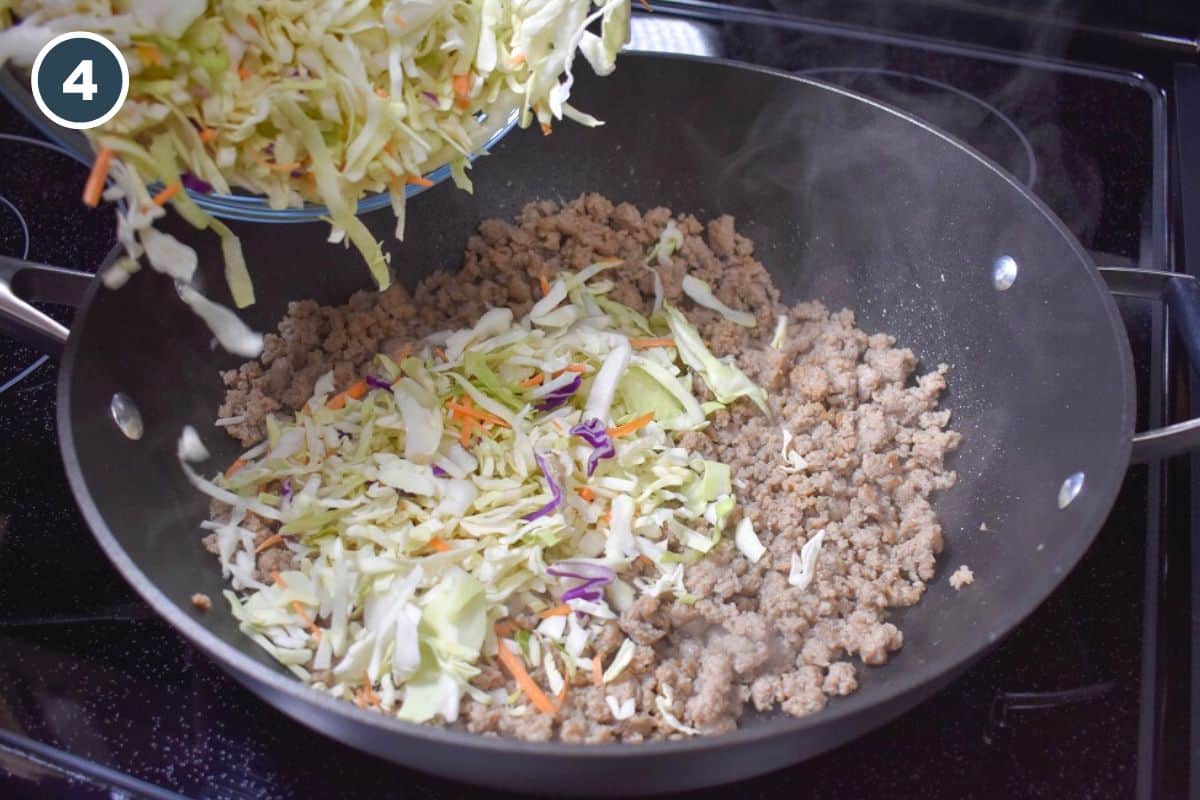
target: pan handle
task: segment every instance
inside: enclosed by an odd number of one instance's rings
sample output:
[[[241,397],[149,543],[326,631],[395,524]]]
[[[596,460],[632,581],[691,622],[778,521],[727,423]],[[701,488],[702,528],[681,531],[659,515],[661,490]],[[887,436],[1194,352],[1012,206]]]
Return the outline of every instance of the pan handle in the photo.
[[[1190,275],[1163,271],[1125,268],[1099,268],[1112,294],[1158,299],[1165,301],[1174,326],[1185,349],[1192,368],[1200,373],[1200,282]],[[1142,463],[1200,449],[1200,418],[1134,434],[1131,458],[1132,463]]]
[[[76,306],[81,305],[86,289],[93,277],[90,273],[39,264],[15,258],[0,256],[0,330],[30,345],[55,355],[60,354],[69,334],[68,328],[33,306],[30,301],[41,301]]]

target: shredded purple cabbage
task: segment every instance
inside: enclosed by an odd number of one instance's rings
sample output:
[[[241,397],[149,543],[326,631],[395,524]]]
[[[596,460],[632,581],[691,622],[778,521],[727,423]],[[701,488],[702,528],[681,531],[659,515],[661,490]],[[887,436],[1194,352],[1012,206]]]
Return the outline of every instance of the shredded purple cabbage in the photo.
[[[547,574],[556,577],[577,579],[581,582],[565,590],[561,597],[564,603],[577,598],[595,603],[603,598],[603,588],[616,578],[616,572],[606,565],[583,561],[572,561],[568,560],[555,563],[547,568]]]
[[[372,375],[368,375],[364,377],[367,385],[377,389],[390,390],[391,388],[391,384],[385,380]]]
[[[551,411],[561,406],[577,392],[582,383],[582,376],[576,373],[573,380],[549,393],[542,398],[542,402],[536,406],[538,411]]]
[[[554,512],[561,506],[563,499],[561,490],[551,474],[541,454],[535,452],[535,458],[547,482],[552,494],[552,500],[540,509],[522,517],[526,521],[532,521]]]
[[[615,456],[615,448],[606,427],[599,418],[591,418],[571,428],[570,433],[583,439],[594,449],[588,458],[587,467],[587,476],[591,477],[601,459],[611,458]]]
[[[432,104],[436,106],[438,105],[438,98],[434,93],[427,91],[422,92],[423,97],[427,100]]]
[[[181,185],[188,190],[201,194],[209,194],[213,192],[213,185],[188,172],[184,172],[180,177]]]
[[[283,500],[287,500],[291,498],[293,491],[291,478],[289,477],[284,479],[281,486],[281,497]]]
[[[441,478],[445,478],[450,476],[444,469],[436,465],[432,465],[432,471],[435,476]]]
[[[599,601],[602,597],[602,591],[600,590],[606,583],[602,578],[596,578],[575,586],[565,591],[561,596],[562,602],[567,602],[574,599],[582,599],[591,602]]]

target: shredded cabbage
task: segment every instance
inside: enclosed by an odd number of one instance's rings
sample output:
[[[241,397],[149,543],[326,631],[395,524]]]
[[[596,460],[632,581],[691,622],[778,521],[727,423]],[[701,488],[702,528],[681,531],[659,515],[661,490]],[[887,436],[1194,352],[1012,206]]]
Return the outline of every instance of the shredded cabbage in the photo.
[[[679,310],[669,304],[664,304],[666,318],[681,358],[689,367],[703,376],[710,389],[720,402],[728,404],[740,397],[747,397],[765,413],[769,413],[766,392],[751,381],[728,357],[723,360],[714,356],[701,339],[697,330]]]
[[[735,504],[730,466],[700,457],[678,444],[677,434],[705,424],[682,346],[652,358],[633,354],[630,339],[646,335],[637,313],[618,304],[595,303],[612,285],[586,282],[605,267],[597,264],[575,274],[563,273],[551,301],[518,320],[506,309],[489,311],[474,327],[427,336],[400,365],[380,355],[368,368],[364,395],[338,394],[332,371],[319,377],[302,412],[268,417],[266,441],[242,455],[238,469],[204,478],[190,464],[208,458],[194,431],[186,428],[178,445],[181,463],[193,485],[231,508],[229,519],[205,524],[217,533],[222,570],[231,584],[230,605],[244,632],[297,674],[324,691],[414,722],[457,719],[464,697],[494,702],[472,684],[482,661],[507,646],[558,691],[576,670],[590,669],[601,627],[642,595],[671,595],[681,602],[695,602],[686,585],[687,569],[718,545]],[[244,521],[250,513],[271,521],[300,566],[269,584],[256,573],[256,539]],[[564,604],[574,613],[546,619],[535,628],[498,636],[491,631],[502,618]],[[605,683],[617,680],[633,658],[635,644],[626,640],[601,674]],[[632,433],[614,431],[619,422],[647,414],[655,418]],[[574,321],[551,328],[539,322],[568,309]],[[555,408],[544,410],[545,399],[577,383]],[[633,563],[645,557],[654,565],[649,575]],[[594,442],[612,455],[596,459]]]
[[[569,105],[575,55],[580,52],[598,74],[609,74],[629,34],[630,0],[377,0],[294,2],[287,0],[79,0],[75,2],[11,0],[0,5],[0,62],[29,67],[43,45],[60,33],[82,29],[104,35],[122,51],[130,69],[129,99],[111,122],[85,133],[96,148],[115,152],[106,199],[124,202],[117,219],[127,259],[105,276],[110,288],[125,282],[144,253],[155,268],[189,282],[196,253],[145,233],[163,213],[144,188],[147,180],[184,185],[169,201],[196,228],[211,229],[220,237],[229,287],[239,309],[255,302],[249,274],[237,238],[190,199],[188,192],[248,193],[262,196],[273,210],[315,203],[327,207],[334,230],[357,248],[381,289],[391,281],[381,245],[355,214],[360,197],[388,192],[402,239],[407,184],[429,185],[422,174],[448,163],[456,185],[470,192],[469,160],[515,113],[524,127],[536,118],[545,133],[564,116],[590,126],[601,123]],[[599,36],[587,29],[598,22]]]

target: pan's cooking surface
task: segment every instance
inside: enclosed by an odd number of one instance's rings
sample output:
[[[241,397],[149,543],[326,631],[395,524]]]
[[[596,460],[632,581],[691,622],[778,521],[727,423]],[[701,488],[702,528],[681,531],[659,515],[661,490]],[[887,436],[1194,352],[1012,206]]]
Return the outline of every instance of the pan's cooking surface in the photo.
[[[18,657],[13,659],[19,666],[11,670],[13,683],[33,690],[36,695],[44,697],[55,695],[70,700],[73,696],[82,704],[89,687],[113,692],[112,700],[128,710],[127,719],[170,719],[176,729],[167,737],[175,748],[186,747],[189,751],[189,777],[178,778],[177,786],[197,785],[197,776],[204,775],[204,765],[216,762],[228,763],[231,752],[245,753],[244,758],[234,763],[247,765],[246,771],[230,770],[229,781],[236,782],[247,779],[250,772],[262,781],[273,765],[281,770],[273,776],[278,780],[303,782],[290,785],[311,788],[336,777],[329,774],[308,773],[303,765],[296,767],[295,753],[311,754],[309,758],[301,759],[307,763],[328,758],[332,754],[339,763],[347,765],[346,774],[368,782],[367,793],[372,779],[378,776],[377,788],[386,788],[397,774],[364,757],[347,754],[344,750],[284,721],[274,712],[266,710],[239,690],[229,688],[228,682],[185,647],[178,647],[173,636],[163,633],[159,624],[151,620],[144,623],[118,623],[112,634],[105,634],[109,627],[95,628],[95,638],[103,642],[115,636],[124,638],[126,630],[135,631],[142,645],[135,650],[156,654],[152,661],[143,656],[131,660],[106,656],[101,647],[93,654],[97,668],[84,670],[86,677],[80,686],[49,686],[47,676],[57,671],[45,652],[53,648],[69,649],[71,641],[78,640],[78,629],[56,627],[60,634],[39,629],[35,634],[19,637]],[[962,750],[959,737],[948,732],[962,725],[955,716],[956,704],[946,708],[941,700],[932,719],[911,719],[891,730],[896,742],[884,737],[887,731],[872,737],[872,742],[852,746],[860,748],[857,763],[861,764],[866,752],[877,758],[872,746],[896,750],[896,774],[911,774],[913,759],[919,758],[919,754],[898,744],[904,741],[943,742],[945,749],[933,744],[933,749]],[[1081,657],[1085,664],[1065,660],[1067,670],[1078,669],[1082,685],[1095,686],[1095,691],[1109,698],[1120,696],[1131,688],[1119,677],[1129,666],[1108,652],[1108,642],[1099,641]],[[1045,645],[1034,645],[1033,649],[1066,656],[1052,647],[1053,643],[1077,637],[1086,642],[1091,634],[1087,622],[1078,620],[1076,604],[1083,605],[1081,595],[1089,595],[1095,587],[1075,581],[1074,600],[1058,600],[1060,613],[1066,607],[1071,609],[1071,614],[1040,615],[1044,638],[1032,637]],[[987,662],[993,672],[975,673],[960,689],[959,702],[979,710],[986,702],[978,698],[990,696],[991,676],[1030,659],[1001,652],[997,658]],[[133,700],[142,695],[138,687],[182,687],[185,706],[155,703],[155,708],[171,708],[173,713],[157,715]],[[49,709],[40,714],[25,712],[20,715],[49,739],[57,736],[53,729],[63,717],[61,708],[71,707],[68,701],[55,707],[55,703],[38,703]],[[112,739],[105,749],[113,763],[121,764],[123,756],[142,750],[137,743],[121,742],[101,734],[100,739]],[[1120,538],[1107,537],[1112,542],[1107,554],[1130,558],[1131,563],[1138,561],[1126,548],[1137,548],[1138,542],[1128,540],[1127,535]],[[1136,624],[1136,615],[1130,615],[1128,602],[1121,604],[1119,612],[1115,605],[1108,610],[1108,624],[1112,623],[1114,615],[1125,615],[1131,626]],[[210,726],[213,716],[228,723],[226,727],[240,731],[254,731],[242,737]],[[1126,572],[1110,573],[1110,579],[1119,584],[1136,578],[1136,573],[1130,574],[1125,563]],[[169,782],[143,759],[142,775]],[[30,546],[30,536],[10,537],[5,546]],[[821,760],[826,766],[817,768],[817,774],[837,774],[824,771],[836,766],[838,756]],[[40,572],[53,569],[56,559],[43,557]],[[266,786],[252,781],[244,786],[251,795]],[[989,729],[993,737],[1008,737],[1006,727]],[[122,686],[122,675],[134,677],[134,687]],[[180,677],[180,673],[187,674],[189,664],[200,664],[189,677]],[[1012,718],[1020,715],[1014,711],[1004,718],[1005,725],[1013,725]],[[797,771],[795,780],[809,781],[801,776],[815,773]],[[1137,502],[1131,505],[1130,516],[1137,520]],[[1019,682],[1003,688],[1020,688],[1032,684]],[[998,714],[1008,709],[1002,697]],[[841,781],[847,780],[847,775],[858,770],[845,770]],[[78,747],[85,747],[80,739],[69,743]],[[1100,601],[1099,608],[1105,608],[1102,597],[1088,597]],[[428,785],[446,788],[444,784],[428,781]],[[759,782],[759,786],[778,786],[769,782]],[[900,765],[909,759],[909,765],[903,771]],[[1069,590],[1058,595],[1072,597]],[[406,776],[405,780],[428,780]],[[1108,680],[1114,675],[1118,676],[1114,684]],[[19,525],[27,525],[26,520],[18,519]],[[26,526],[13,530],[29,531]],[[81,713],[86,715],[89,710],[86,706]],[[8,470],[5,475],[14,474],[15,470]],[[12,563],[10,558],[0,563]],[[1116,730],[1103,727],[1097,730]]]

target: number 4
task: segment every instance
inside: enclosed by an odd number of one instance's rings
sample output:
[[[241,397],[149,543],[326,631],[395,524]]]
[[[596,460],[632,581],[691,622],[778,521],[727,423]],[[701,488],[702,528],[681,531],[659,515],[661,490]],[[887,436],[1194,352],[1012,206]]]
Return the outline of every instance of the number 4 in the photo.
[[[79,94],[84,101],[91,101],[100,88],[93,81],[93,62],[89,59],[83,59],[75,68],[64,82],[62,89],[63,94]]]

